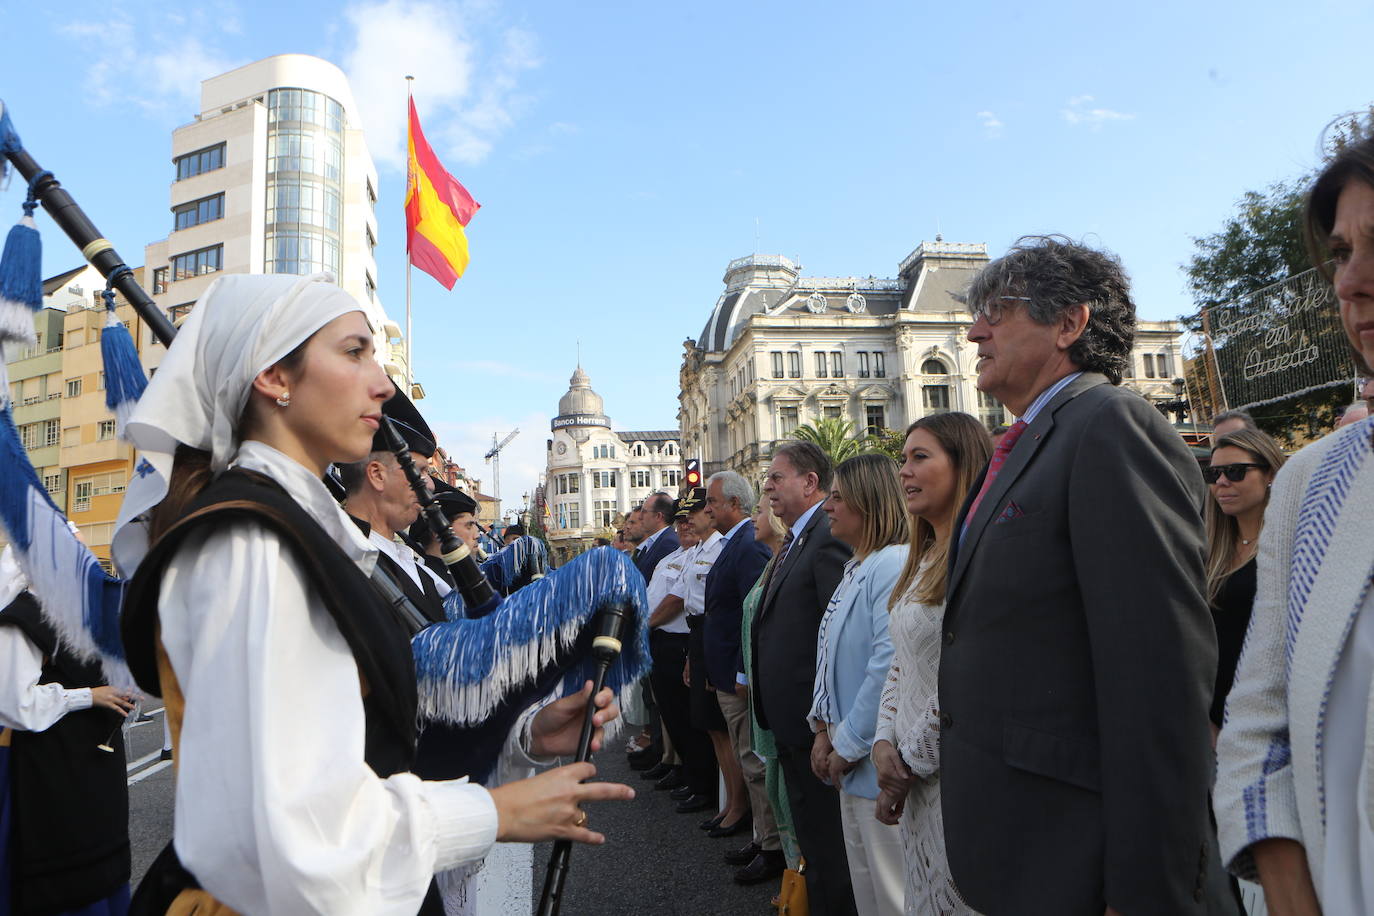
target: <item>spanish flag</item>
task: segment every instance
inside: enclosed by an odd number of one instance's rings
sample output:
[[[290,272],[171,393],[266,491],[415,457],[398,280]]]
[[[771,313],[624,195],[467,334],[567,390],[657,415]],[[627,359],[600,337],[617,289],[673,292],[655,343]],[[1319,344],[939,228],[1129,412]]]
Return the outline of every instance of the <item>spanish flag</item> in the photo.
[[[468,245],[464,228],[480,206],[462,185],[446,171],[424,137],[412,98],[409,105],[409,164],[405,206],[407,225],[407,247],[412,264],[429,274],[450,291],[469,263]]]

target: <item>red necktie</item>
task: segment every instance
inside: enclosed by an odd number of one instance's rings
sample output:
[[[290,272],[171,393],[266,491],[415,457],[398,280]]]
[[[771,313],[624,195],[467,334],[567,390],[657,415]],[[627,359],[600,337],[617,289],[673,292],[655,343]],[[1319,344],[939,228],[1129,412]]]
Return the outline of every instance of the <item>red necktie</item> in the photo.
[[[970,507],[964,522],[965,530],[973,519],[983,498],[991,487],[1007,457],[1028,424],[1021,420],[1017,420],[1008,430],[999,443],[994,452],[986,475],[981,488]]]
[[[786,533],[779,552],[775,560],[769,568],[766,575],[763,589],[760,596],[760,602],[768,594],[768,590],[775,575],[785,559],[794,539],[793,531],[789,528]]]

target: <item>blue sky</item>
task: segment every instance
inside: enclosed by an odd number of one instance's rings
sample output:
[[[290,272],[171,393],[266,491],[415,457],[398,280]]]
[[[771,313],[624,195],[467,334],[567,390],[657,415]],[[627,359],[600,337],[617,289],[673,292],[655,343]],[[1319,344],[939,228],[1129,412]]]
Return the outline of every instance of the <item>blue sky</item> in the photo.
[[[548,423],[581,351],[582,363],[618,429],[674,428],[682,340],[698,335],[717,297],[728,260],[756,251],[793,256],[809,274],[895,276],[897,263],[923,239],[987,243],[996,254],[1024,233],[1063,232],[1119,252],[1132,275],[1144,318],[1172,318],[1191,308],[1181,270],[1196,237],[1217,230],[1242,192],[1302,173],[1315,163],[1322,128],[1334,117],[1374,101],[1367,60],[1374,6],[1365,2],[955,4],[854,2],[536,3],[363,0],[340,3],[21,2],[0,0],[0,91],[29,150],[65,185],[132,264],[146,243],[167,235],[170,133],[198,110],[199,80],[274,53],[310,53],[332,60],[350,75],[380,174],[379,296],[394,317],[404,312],[404,74],[413,72],[420,115],[438,155],[484,206],[469,228],[472,265],[451,294],[417,271],[415,282],[416,373],[430,394],[423,407],[458,461],[489,480],[481,458],[493,434],[521,428],[501,469],[507,506],[532,487],[543,462]],[[45,220],[45,276],[79,264],[77,251]],[[0,211],[18,216],[23,189],[15,182],[0,193]]]

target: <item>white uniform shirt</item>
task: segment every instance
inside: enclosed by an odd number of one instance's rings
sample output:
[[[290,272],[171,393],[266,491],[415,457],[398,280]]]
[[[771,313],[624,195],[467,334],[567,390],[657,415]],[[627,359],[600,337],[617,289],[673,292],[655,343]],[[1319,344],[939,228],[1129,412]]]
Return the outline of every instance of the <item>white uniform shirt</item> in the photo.
[[[690,550],[684,562],[684,569],[678,580],[671,587],[668,593],[683,599],[687,616],[704,614],[705,579],[724,546],[725,541],[720,533],[713,530],[708,538]]]
[[[685,565],[685,559],[692,549],[679,547],[661,559],[654,571],[647,588],[649,609],[652,614],[669,594],[671,589],[681,576]],[[687,633],[688,629],[684,611],[656,629],[669,633]]]
[[[415,553],[409,545],[397,539],[388,539],[374,529],[370,531],[368,538],[372,545],[383,552],[405,571],[416,587],[423,591],[424,585],[421,576],[427,576],[435,585],[441,598],[445,597],[452,590],[451,586],[433,572]]]
[[[465,781],[424,782],[408,772],[381,779],[364,763],[364,717],[357,663],[336,625],[289,548],[274,533],[247,521],[204,530],[189,539],[166,570],[160,589],[161,638],[186,699],[178,758],[173,842],[182,861],[209,893],[239,912],[257,914],[413,914],[418,910],[434,873],[484,856],[496,838],[497,814],[489,792]],[[271,476],[327,531],[366,575],[375,567],[376,552],[313,473],[270,447],[250,440],[242,445],[236,464]]]
[[[92,696],[90,688],[65,689],[60,683],[38,684],[42,671],[43,656],[41,651],[17,626],[0,626],[0,726],[31,732],[44,731],[70,712],[92,707]]]

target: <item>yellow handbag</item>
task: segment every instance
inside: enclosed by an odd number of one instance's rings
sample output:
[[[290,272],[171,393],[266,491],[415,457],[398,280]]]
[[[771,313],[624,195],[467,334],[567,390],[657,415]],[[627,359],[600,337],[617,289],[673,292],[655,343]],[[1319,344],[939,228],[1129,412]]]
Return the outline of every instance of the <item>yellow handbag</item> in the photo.
[[[806,864],[803,858],[796,869],[784,869],[780,893],[774,898],[773,903],[781,916],[809,916],[809,906],[805,876]]]

